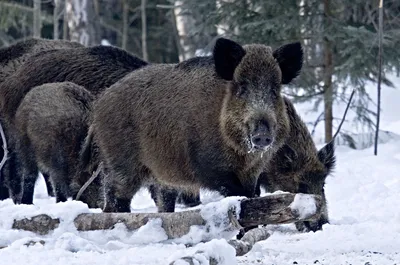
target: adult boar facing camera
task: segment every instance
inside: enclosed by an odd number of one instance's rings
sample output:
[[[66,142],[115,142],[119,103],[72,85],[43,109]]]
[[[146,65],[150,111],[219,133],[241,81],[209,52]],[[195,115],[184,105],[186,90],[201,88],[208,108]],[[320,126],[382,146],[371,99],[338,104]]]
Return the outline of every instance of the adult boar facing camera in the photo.
[[[92,132],[102,158],[109,173],[105,181],[106,191],[105,212],[129,212],[131,199],[141,186],[155,181],[164,185],[195,191],[201,187],[218,191],[225,196],[254,196],[258,177],[268,160],[282,144],[286,137],[289,129],[289,123],[284,102],[280,94],[281,84],[286,84],[297,76],[302,66],[302,49],[299,43],[285,45],[274,51],[269,47],[257,44],[242,46],[228,39],[220,38],[216,42],[212,56],[194,58],[175,65],[152,65],[130,74],[109,88],[95,104],[93,115]]]

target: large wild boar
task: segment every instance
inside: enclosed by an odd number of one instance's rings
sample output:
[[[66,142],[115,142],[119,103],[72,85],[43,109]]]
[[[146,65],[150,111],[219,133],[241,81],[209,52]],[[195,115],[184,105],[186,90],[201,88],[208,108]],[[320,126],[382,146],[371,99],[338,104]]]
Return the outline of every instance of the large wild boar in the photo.
[[[10,195],[15,203],[19,203],[32,204],[32,197],[34,184],[36,181],[36,177],[34,177],[23,180],[21,174],[19,162],[18,153],[14,152],[15,146],[18,141],[18,134],[15,128],[14,121],[15,113],[20,103],[24,97],[33,87],[48,83],[69,81],[82,86],[92,92],[95,96],[127,74],[148,64],[144,61],[123,50],[109,46],[95,46],[93,47],[87,47],[71,49],[63,49],[43,51],[30,56],[27,61],[2,83],[0,85],[0,105],[1,121],[6,133],[10,153],[7,162],[7,166],[8,170],[3,171],[3,178],[9,190]]]
[[[19,141],[17,145],[16,152],[18,152],[22,168],[24,179],[34,178],[40,171],[49,175],[54,188],[57,202],[66,201],[68,197],[72,197],[78,192],[71,187],[76,179],[79,179],[79,156],[82,144],[87,134],[88,128],[88,121],[92,103],[94,96],[88,91],[82,87],[70,82],[64,82],[60,83],[48,83],[34,88],[25,96],[16,113],[15,120],[15,125],[19,134]],[[97,194],[101,199],[101,194],[93,184],[83,193],[82,200],[88,203],[90,207],[96,207],[97,203],[97,199],[93,199]]]
[[[33,38],[17,42],[7,47],[0,48],[0,84],[9,76],[11,75],[31,56],[35,53],[42,51],[56,49],[62,49],[84,47],[83,45],[76,42],[60,40],[52,40],[46,39]],[[4,182],[3,180],[2,173],[0,170],[0,201],[9,197],[8,188],[4,186]],[[48,180],[49,180],[48,176],[44,174],[44,178],[46,182],[47,188],[49,195],[53,195],[52,187]],[[0,149],[3,145],[3,141],[0,138]],[[3,170],[6,171],[8,170],[8,165],[6,164]],[[4,154],[1,149],[0,154],[0,160]],[[0,115],[1,118],[1,112]]]
[[[221,38],[216,41],[212,56],[194,58],[175,65],[153,65],[133,72],[106,90],[96,103],[93,112],[93,120],[90,131],[102,157],[109,174],[105,182],[106,188],[105,212],[129,212],[131,199],[141,186],[154,181],[177,188],[197,190],[201,187],[219,191],[226,196],[242,195],[250,197],[254,196],[258,177],[267,161],[283,143],[288,134],[289,124],[284,101],[280,94],[282,84],[287,84],[298,75],[302,65],[302,49],[299,43],[285,45],[274,51],[269,47],[257,44],[242,46],[228,39]]]
[[[279,190],[294,193],[304,193],[321,195],[323,199],[323,204],[321,216],[316,222],[299,222],[295,224],[299,230],[310,230],[314,231],[322,229],[322,225],[329,222],[328,217],[327,204],[324,191],[325,179],[334,169],[335,162],[334,145],[333,141],[318,151],[316,148],[310,133],[306,125],[296,111],[292,103],[288,98],[284,97],[284,100],[289,120],[290,128],[288,136],[285,142],[272,157],[266,165],[264,170],[260,176],[256,194],[260,196],[260,184],[268,192],[274,192]],[[166,188],[157,187],[150,190],[153,199],[163,195],[166,204],[172,209],[178,192],[173,193]],[[200,199],[198,193],[190,196],[186,194],[185,203],[188,207]]]

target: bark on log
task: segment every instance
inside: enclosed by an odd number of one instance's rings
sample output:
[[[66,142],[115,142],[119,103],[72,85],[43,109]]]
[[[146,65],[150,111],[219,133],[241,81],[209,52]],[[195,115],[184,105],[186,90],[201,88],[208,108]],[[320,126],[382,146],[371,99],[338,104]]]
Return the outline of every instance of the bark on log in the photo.
[[[14,229],[20,229],[37,233],[41,235],[43,235],[47,234],[58,227],[60,223],[60,219],[53,219],[49,216],[45,214],[41,214],[33,217],[30,219],[15,220],[12,227]]]
[[[246,254],[251,250],[255,243],[268,239],[270,235],[265,227],[261,227],[259,228],[255,228],[251,230],[250,230],[239,240],[229,240],[228,243],[235,248],[236,252],[236,256],[242,256]]]
[[[268,239],[270,235],[265,227],[260,228],[256,228],[249,231],[243,236],[241,240],[229,240],[228,243],[234,248],[236,252],[236,256],[242,256],[246,254],[251,250],[255,243]],[[196,255],[201,255],[205,252],[198,251],[192,256],[185,256],[174,261],[169,264],[174,265],[181,264],[180,261],[183,261],[191,265],[199,264],[199,260],[197,259]],[[210,265],[218,265],[218,261],[212,257],[209,258]]]
[[[75,218],[74,224],[79,231],[101,230],[110,229],[118,223],[124,223],[128,230],[135,230],[146,224],[150,219],[159,218],[162,220],[162,226],[170,239],[178,238],[188,233],[191,226],[195,225],[202,226],[207,225],[201,214],[200,210],[185,211],[170,213],[87,213],[81,214]],[[238,221],[241,226],[246,227],[271,224],[281,224],[302,221],[312,220],[318,217],[321,207],[321,197],[316,195],[302,195],[312,197],[315,201],[315,213],[309,213],[300,217],[300,213],[290,207],[294,199],[296,194],[285,193],[249,199],[243,199],[241,202],[241,208],[240,217]],[[41,234],[45,234],[56,228],[60,222],[59,219],[53,219],[46,215],[40,215],[29,219],[17,220],[14,221],[13,228],[37,232]]]

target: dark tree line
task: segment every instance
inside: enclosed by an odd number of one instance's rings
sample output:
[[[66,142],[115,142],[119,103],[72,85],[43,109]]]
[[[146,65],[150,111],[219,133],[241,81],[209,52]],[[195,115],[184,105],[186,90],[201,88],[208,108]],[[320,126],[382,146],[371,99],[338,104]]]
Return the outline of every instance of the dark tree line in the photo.
[[[356,120],[375,129],[375,114],[374,109],[366,107],[371,100],[365,90],[365,84],[369,81],[377,82],[378,76],[378,12],[379,0],[357,0],[353,1],[335,0],[201,0],[92,0],[84,1],[62,0],[0,0],[0,46],[6,46],[18,40],[34,36],[70,39],[89,45],[100,44],[105,39],[112,45],[121,47],[153,62],[171,63],[209,52],[216,37],[222,35],[244,43],[266,43],[275,48],[284,43],[295,41],[301,41],[305,50],[305,64],[302,74],[298,80],[284,91],[296,101],[301,102],[312,100],[316,106],[325,105],[316,123],[325,122],[325,141],[329,142],[338,123],[333,114],[333,103],[339,101],[346,101],[352,87],[357,89],[357,97],[351,107],[357,114]],[[384,74],[393,71],[399,73],[400,67],[400,0],[385,0],[383,8],[383,68]],[[382,82],[387,85],[392,85],[383,73]],[[351,142],[351,137],[344,132],[341,136]]]

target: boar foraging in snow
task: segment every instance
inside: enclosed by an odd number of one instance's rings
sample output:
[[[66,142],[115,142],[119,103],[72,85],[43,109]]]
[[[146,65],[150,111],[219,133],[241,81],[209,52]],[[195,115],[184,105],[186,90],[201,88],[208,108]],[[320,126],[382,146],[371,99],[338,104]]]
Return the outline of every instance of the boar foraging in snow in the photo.
[[[297,222],[296,226],[298,230],[309,231],[314,231],[321,230],[323,225],[329,222],[327,203],[324,188],[326,178],[334,169],[336,160],[334,151],[335,151],[334,141],[340,130],[343,123],[355,92],[353,89],[341,122],[332,140],[321,149],[317,150],[310,133],[301,118],[297,113],[292,103],[285,97],[285,102],[291,126],[288,139],[283,146],[279,149],[274,157],[269,161],[259,179],[259,185],[263,186],[268,192],[273,192],[279,190],[295,193],[315,194],[322,196],[322,203],[321,214],[318,220],[313,221]]]
[[[33,191],[28,190],[33,189],[36,177],[23,180],[21,174],[19,158],[18,153],[14,152],[16,143],[19,141],[14,122],[15,113],[20,103],[24,97],[33,87],[48,83],[69,81],[82,86],[91,92],[96,96],[109,86],[116,82],[127,74],[139,68],[147,65],[147,63],[123,50],[109,46],[94,46],[94,47],[67,49],[50,50],[37,53],[33,55],[13,74],[6,79],[0,86],[0,110],[2,122],[6,132],[10,154],[7,164],[8,169],[3,177],[9,189],[10,195],[15,203],[32,204],[32,197]],[[24,191],[28,191],[25,195]]]
[[[278,150],[273,158],[269,161],[259,179],[259,185],[265,188],[267,192],[273,192],[279,190],[294,193],[304,193],[321,195],[323,200],[322,210],[320,219],[315,222],[301,222],[295,224],[299,230],[304,230],[301,226],[314,231],[321,229],[323,224],[328,223],[328,218],[327,205],[324,190],[325,179],[333,170],[335,163],[334,147],[333,142],[327,145],[318,152],[316,148],[310,133],[305,124],[297,113],[292,103],[285,97],[285,103],[290,121],[290,129],[288,138],[284,145]]]
[[[297,76],[302,66],[302,49],[299,43],[285,45],[273,52],[270,47],[257,44],[242,46],[230,40],[220,38],[216,42],[212,56],[194,58],[175,65],[155,65],[133,72],[105,91],[94,107],[92,124],[94,139],[109,174],[105,181],[106,189],[105,212],[129,212],[131,199],[141,186],[155,181],[164,185],[190,190],[198,189],[202,187],[221,192],[224,196],[254,196],[257,180],[266,160],[283,144],[289,128],[289,123],[284,102],[280,94],[281,84],[286,84]]]
[[[15,118],[15,125],[19,134],[19,140],[16,151],[19,155],[24,179],[36,178],[39,170],[49,175],[54,188],[57,202],[66,201],[67,198],[74,195],[71,189],[71,185],[74,179],[79,179],[78,165],[81,146],[87,134],[88,126],[88,120],[92,102],[95,98],[91,93],[82,87],[69,82],[62,83],[50,83],[40,86],[34,88],[25,96],[18,109]],[[86,201],[83,195],[83,201],[88,203],[90,207],[96,207],[97,201],[93,196],[101,196],[98,190],[88,190],[83,194],[93,200]],[[25,192],[33,192],[33,186],[32,188]],[[28,194],[30,197],[34,194]]]

